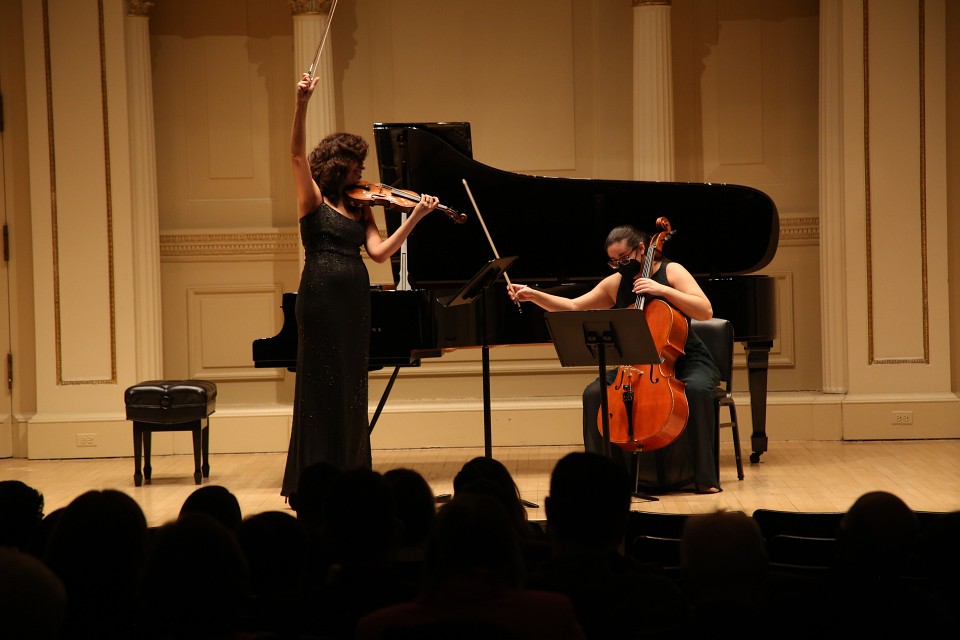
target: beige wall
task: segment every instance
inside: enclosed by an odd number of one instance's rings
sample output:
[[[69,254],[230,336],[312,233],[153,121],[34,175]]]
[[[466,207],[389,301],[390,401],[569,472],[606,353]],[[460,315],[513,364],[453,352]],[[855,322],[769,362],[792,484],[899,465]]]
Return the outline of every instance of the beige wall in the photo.
[[[960,6],[955,2],[948,2],[946,7],[945,26],[946,33],[951,34],[946,40],[946,99],[948,107],[948,123],[946,139],[946,154],[948,239],[952,242],[951,248],[955,247],[960,235],[960,170],[960,124],[958,118],[956,105],[960,103],[960,40],[957,36],[960,32]],[[956,394],[960,389],[960,323],[955,320],[960,317],[960,253],[955,249],[949,253],[948,273],[951,326],[950,335],[952,370],[952,389]]]
[[[764,272],[778,279],[778,334],[771,356],[768,435],[776,439],[960,437],[960,413],[956,396],[960,354],[956,332],[958,264],[956,216],[948,216],[958,174],[945,169],[958,158],[957,61],[957,9],[928,0],[927,43],[926,139],[893,121],[898,110],[919,108],[917,100],[872,106],[872,117],[892,119],[870,142],[875,167],[890,166],[876,181],[869,235],[863,186],[863,44],[861,3],[676,0],[671,9],[676,180],[746,184],[772,195],[781,215],[780,250]],[[163,376],[216,380],[220,391],[212,442],[214,451],[283,451],[288,435],[293,376],[284,370],[254,369],[249,344],[280,330],[280,293],[296,290],[299,252],[287,150],[293,81],[311,62],[292,59],[293,29],[288,1],[157,0],[149,13],[162,288]],[[22,26],[4,19],[0,66],[8,122],[22,125],[4,136],[5,166],[21,158],[3,186],[18,204],[14,237],[27,240],[10,265],[14,352],[27,380],[13,386],[13,415],[0,433],[0,454],[39,457],[129,455],[129,424],[123,419],[122,390],[135,381],[132,263],[127,120],[122,51],[107,43],[107,79],[98,81],[97,0],[50,0],[54,82],[47,89],[40,3],[24,1]],[[624,179],[632,175],[632,24],[636,10],[629,0],[492,0],[359,0],[339,6],[331,32],[337,127],[370,136],[374,121],[471,121],[475,159],[499,169],[565,177]],[[374,447],[480,445],[482,441],[480,351],[465,349],[402,371],[374,434]],[[593,372],[560,368],[551,346],[492,349],[493,444],[579,443],[580,391]],[[920,28],[903,28],[916,13],[916,2],[873,7],[874,28],[901,26],[899,39],[883,53],[871,48],[873,97],[885,95],[884,66],[915,50]],[[833,54],[844,71],[839,99],[826,105],[844,116],[838,126],[824,122],[824,20],[843,32]],[[824,211],[824,166],[842,165],[842,208]],[[898,173],[894,162],[922,144],[927,157],[926,211],[917,209],[919,155]],[[77,212],[59,221],[70,235],[53,240],[50,189],[51,158],[58,168],[59,210]],[[124,2],[104,0],[107,35],[123,35]],[[929,363],[869,363],[866,354],[871,345],[885,358],[929,352]],[[741,357],[735,383],[747,440],[749,399]],[[866,239],[875,243],[873,307],[866,300]],[[187,437],[157,438],[156,452],[190,450]],[[910,430],[890,425],[892,410],[913,410],[916,419]],[[374,407],[390,371],[373,373],[370,399]],[[77,448],[75,433],[97,432],[97,448]],[[50,146],[47,95],[53,95],[56,146]],[[19,18],[20,1],[0,0],[3,17]],[[389,271],[370,263],[372,281],[389,283]],[[75,279],[70,289],[56,289],[54,273]],[[905,80],[918,76],[916,64],[896,69]],[[60,74],[72,64],[78,76],[67,83]],[[929,224],[925,242],[916,229],[920,217]],[[100,187],[111,177],[111,205]],[[112,238],[104,228],[107,211],[112,215]],[[375,178],[375,153],[366,165]],[[914,285],[926,273],[926,290]]]

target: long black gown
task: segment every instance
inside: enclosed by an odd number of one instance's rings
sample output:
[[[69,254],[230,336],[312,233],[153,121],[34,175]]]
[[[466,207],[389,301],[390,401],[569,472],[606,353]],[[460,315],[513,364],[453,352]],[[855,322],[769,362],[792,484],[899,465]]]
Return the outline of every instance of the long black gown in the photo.
[[[704,490],[711,487],[720,487],[715,451],[716,423],[714,408],[714,390],[720,374],[706,346],[691,329],[682,355],[675,362],[675,377],[686,384],[685,391],[689,408],[689,416],[686,428],[671,444],[655,451],[635,454],[611,444],[611,457],[625,467],[640,493],[661,493],[687,489]],[[597,422],[600,405],[600,383],[599,378],[585,388],[583,395],[583,432],[586,451],[603,452],[603,438]],[[637,296],[631,292],[633,282],[625,278],[618,292],[617,309],[634,306]],[[668,261],[664,260],[650,279],[667,286],[666,265]],[[608,385],[614,380],[617,369],[609,369],[607,377]]]
[[[359,253],[365,238],[365,222],[349,219],[325,203],[300,219],[300,234],[305,253],[305,262],[298,291],[295,311],[298,330],[297,366],[292,430],[281,494],[287,497],[296,492],[300,473],[306,466],[319,461],[332,463],[343,469],[372,466],[369,435],[367,365],[369,349],[370,317],[369,275]]]

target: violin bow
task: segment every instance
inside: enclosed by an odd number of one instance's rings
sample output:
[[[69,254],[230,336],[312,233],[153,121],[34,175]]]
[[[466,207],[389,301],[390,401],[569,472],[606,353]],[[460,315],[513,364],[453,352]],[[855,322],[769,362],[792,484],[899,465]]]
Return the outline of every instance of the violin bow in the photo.
[[[313,62],[307,72],[311,79],[311,80],[315,78],[314,74],[316,70],[325,42],[327,38],[337,4],[337,0],[333,0],[330,11],[327,18],[326,23],[322,37],[318,45]]]
[[[479,221],[487,238],[496,259],[500,259],[500,256],[489,233],[466,179],[462,179],[463,184]],[[507,284],[512,289],[512,284],[508,275],[504,272],[503,274]],[[514,296],[514,302],[515,302],[519,312],[522,313],[522,308],[518,299]]]

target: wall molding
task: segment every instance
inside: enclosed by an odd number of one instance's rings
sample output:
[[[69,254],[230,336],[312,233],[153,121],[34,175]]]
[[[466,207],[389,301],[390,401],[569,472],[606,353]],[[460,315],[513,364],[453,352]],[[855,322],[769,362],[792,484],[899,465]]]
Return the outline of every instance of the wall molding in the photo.
[[[191,232],[160,235],[160,245],[161,261],[189,261],[198,259],[211,260],[219,259],[284,260],[296,260],[300,252],[299,232],[282,230],[267,231],[245,231],[229,233]]]
[[[230,259],[244,258],[255,259],[296,259],[301,250],[298,230],[281,228],[267,231],[240,231],[229,233],[215,233],[203,231],[160,234],[161,259],[165,261],[187,261],[198,258],[209,259],[225,258]],[[819,218],[812,214],[780,214],[779,246],[814,245],[819,242]],[[381,228],[381,238],[386,236]]]

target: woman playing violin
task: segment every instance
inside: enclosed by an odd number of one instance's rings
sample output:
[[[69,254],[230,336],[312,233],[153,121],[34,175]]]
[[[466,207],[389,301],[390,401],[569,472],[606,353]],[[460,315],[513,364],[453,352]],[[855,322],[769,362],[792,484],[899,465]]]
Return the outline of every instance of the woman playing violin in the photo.
[[[663,300],[690,319],[704,320],[712,317],[712,305],[690,272],[679,263],[655,256],[648,278],[641,277],[641,267],[650,237],[628,224],[614,229],[608,234],[605,244],[610,267],[616,271],[603,279],[591,290],[577,298],[565,298],[523,285],[508,285],[508,293],[517,300],[532,302],[549,311],[624,308],[634,306],[638,294]],[[676,378],[685,383],[689,414],[686,428],[670,445],[649,453],[638,454],[637,487],[652,492],[692,489],[701,493],[714,493],[721,490],[715,460],[714,390],[719,378],[719,372],[707,349],[694,332],[689,331],[683,355],[676,360]],[[601,403],[600,393],[604,391],[598,378],[583,392],[583,431],[585,450],[603,453],[603,437],[596,423]],[[634,476],[633,454],[614,445],[610,454]],[[618,370],[612,369],[607,372],[607,384],[611,384]]]
[[[300,233],[306,257],[295,306],[298,331],[297,369],[291,438],[281,494],[288,497],[296,492],[300,470],[317,461],[331,462],[341,468],[371,467],[367,396],[367,368],[370,326],[370,279],[360,254],[361,245],[375,262],[382,263],[395,253],[418,222],[438,206],[438,199],[424,194],[400,227],[384,240],[369,206],[350,204],[344,193],[360,179],[369,145],[360,137],[346,132],[328,135],[307,155],[304,117],[317,80],[305,72],[296,87],[296,102],[291,134],[291,159],[297,195]]]

